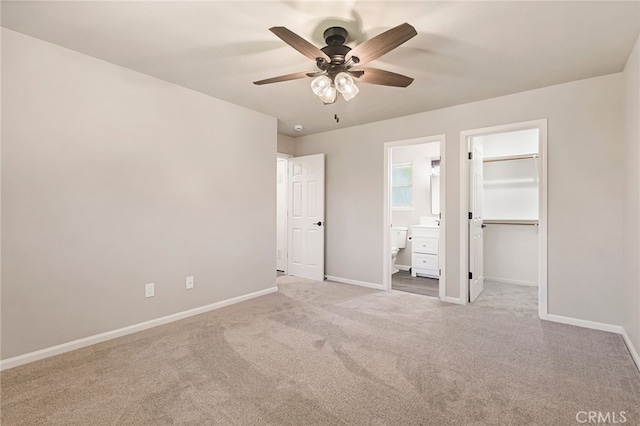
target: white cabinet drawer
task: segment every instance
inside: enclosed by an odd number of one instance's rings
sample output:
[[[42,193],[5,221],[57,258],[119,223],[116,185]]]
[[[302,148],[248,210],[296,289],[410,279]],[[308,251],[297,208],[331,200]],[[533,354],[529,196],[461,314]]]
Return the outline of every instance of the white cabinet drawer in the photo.
[[[412,238],[412,253],[434,254],[438,255],[439,240],[436,238]]]
[[[438,256],[433,254],[426,254],[412,253],[412,268],[428,270],[433,271],[437,274],[438,268]]]
[[[420,227],[416,226],[412,227],[412,238],[436,238],[436,240],[439,236],[439,230],[438,228],[434,228]]]

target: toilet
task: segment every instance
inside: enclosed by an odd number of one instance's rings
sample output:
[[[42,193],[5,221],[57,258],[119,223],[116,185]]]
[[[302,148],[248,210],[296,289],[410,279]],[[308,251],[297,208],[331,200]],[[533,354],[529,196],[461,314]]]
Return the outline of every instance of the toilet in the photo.
[[[395,267],[397,255],[400,249],[406,248],[408,227],[391,227],[391,267],[392,275],[400,271]]]

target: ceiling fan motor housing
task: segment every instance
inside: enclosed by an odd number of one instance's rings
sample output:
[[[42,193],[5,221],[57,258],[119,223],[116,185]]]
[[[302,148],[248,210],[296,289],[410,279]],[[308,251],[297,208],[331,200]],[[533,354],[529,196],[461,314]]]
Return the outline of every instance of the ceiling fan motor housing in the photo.
[[[348,34],[347,30],[341,27],[331,27],[324,31],[323,36],[327,44],[328,45],[321,49],[325,54],[331,58],[331,64],[335,65],[344,63],[346,54],[352,49],[344,44],[347,38]]]
[[[327,45],[344,44],[348,35],[347,30],[341,27],[331,27],[324,31],[323,36]]]

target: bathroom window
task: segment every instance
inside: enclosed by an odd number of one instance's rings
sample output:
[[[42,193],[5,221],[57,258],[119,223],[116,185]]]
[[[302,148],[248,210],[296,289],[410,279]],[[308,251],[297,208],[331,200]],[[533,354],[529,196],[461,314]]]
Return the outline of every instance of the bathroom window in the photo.
[[[396,209],[408,208],[412,207],[412,163],[407,163],[405,164],[397,164],[392,166],[392,187],[391,191],[392,207]]]

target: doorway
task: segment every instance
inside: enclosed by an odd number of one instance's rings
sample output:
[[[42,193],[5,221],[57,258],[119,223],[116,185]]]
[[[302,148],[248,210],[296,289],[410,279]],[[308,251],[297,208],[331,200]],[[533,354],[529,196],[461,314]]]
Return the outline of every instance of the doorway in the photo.
[[[276,276],[288,275],[320,281],[324,281],[324,235],[325,223],[324,219],[325,189],[325,155],[319,154],[296,157],[277,153],[276,192]]]
[[[527,122],[461,132],[461,217],[460,221],[461,271],[460,293],[462,303],[473,303],[480,306],[509,309],[547,319],[547,295],[546,220],[547,168],[546,163],[547,141],[547,123],[545,119]]]
[[[445,143],[445,135],[391,142],[384,144],[384,181],[383,284],[385,289],[401,291],[445,299],[446,278],[445,257],[446,238],[445,229],[445,169],[444,165]]]
[[[276,161],[276,270],[278,276],[288,274],[288,242],[287,234],[288,212],[288,172],[290,155],[278,153]]]

